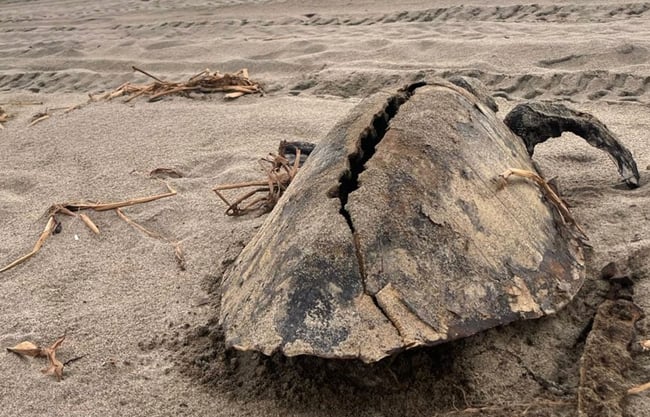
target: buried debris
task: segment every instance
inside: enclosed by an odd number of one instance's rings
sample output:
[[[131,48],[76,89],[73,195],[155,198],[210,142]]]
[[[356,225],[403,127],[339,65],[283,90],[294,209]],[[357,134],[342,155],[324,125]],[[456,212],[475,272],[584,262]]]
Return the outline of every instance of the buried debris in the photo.
[[[164,184],[168,187],[168,192],[160,194],[110,203],[95,203],[86,201],[55,204],[50,207],[47,212],[48,220],[44,229],[32,250],[28,253],[0,269],[0,273],[8,270],[24,262],[39,252],[46,240],[53,234],[59,233],[61,229],[61,224],[57,218],[60,213],[69,216],[79,218],[94,234],[99,235],[100,230],[87,214],[78,212],[84,210],[102,211],[115,210],[119,217],[140,231],[150,236],[164,241],[171,244],[174,248],[177,261],[181,270],[185,269],[183,253],[179,242],[172,241],[155,232],[150,231],[127,217],[121,210],[122,208],[145,203],[176,195],[176,191],[169,186],[169,184]]]
[[[40,371],[46,375],[54,375],[58,381],[62,381],[64,364],[56,358],[56,351],[61,345],[65,339],[65,335],[57,339],[50,347],[38,347],[33,343],[28,341],[22,342],[15,346],[7,349],[7,351],[23,356],[38,357],[46,357],[48,360],[48,367]]]
[[[329,358],[357,358],[370,363],[407,349],[439,344],[513,321],[549,315],[566,305],[580,288],[584,278],[584,263],[580,241],[571,227],[570,219],[544,189],[516,183],[497,191],[493,181],[501,173],[536,172],[525,146],[488,106],[466,90],[440,79],[411,85],[392,94],[384,91],[362,102],[320,142],[253,239],[223,278],[220,317],[227,346],[242,350],[257,350],[265,354],[312,355]]]
[[[253,212],[260,211],[264,213],[271,211],[296,175],[299,169],[314,148],[313,144],[305,142],[292,142],[282,141],[279,146],[278,155],[272,154],[259,160],[267,178],[263,180],[229,184],[216,185],[213,190],[217,195],[227,206],[226,214],[232,216],[239,216]],[[225,196],[223,191],[228,190],[247,189],[251,190],[236,198],[234,202],[230,202]],[[258,198],[259,193],[264,194]]]
[[[118,97],[127,96],[127,102],[141,96],[147,96],[149,101],[155,101],[167,95],[186,95],[190,93],[210,93],[223,92],[226,99],[235,99],[246,94],[263,93],[260,84],[250,79],[248,74],[248,70],[244,68],[234,74],[214,72],[207,69],[191,77],[186,82],[175,82],[165,81],[145,71],[134,66],[133,70],[152,78],[154,82],[147,84],[134,84],[127,82],[114,90],[100,95],[90,95],[91,101],[104,100],[111,100]]]
[[[635,323],[643,316],[643,310],[633,302],[633,282],[628,274],[620,274],[620,268],[613,264],[609,264],[600,275],[610,283],[610,292],[597,309],[592,328],[586,340],[584,349],[580,362],[580,375],[578,393],[578,417],[623,416],[623,401],[626,395],[642,392],[647,387],[639,386],[628,389],[629,385],[626,374],[632,366],[633,361],[629,348],[636,335]]]

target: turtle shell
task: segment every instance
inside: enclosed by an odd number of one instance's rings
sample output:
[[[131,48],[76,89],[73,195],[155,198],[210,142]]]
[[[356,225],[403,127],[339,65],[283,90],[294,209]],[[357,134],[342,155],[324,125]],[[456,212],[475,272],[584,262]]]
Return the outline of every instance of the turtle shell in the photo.
[[[310,355],[331,358],[357,358],[370,363],[400,351],[418,346],[439,344],[517,320],[537,318],[557,311],[570,301],[584,281],[584,261],[580,243],[538,188],[522,179],[500,189],[494,178],[509,168],[536,171],[524,145],[491,110],[468,91],[440,79],[407,87],[394,93],[382,92],[363,101],[321,141],[251,242],[245,248],[223,279],[220,318],[229,348],[260,351],[265,354]]]

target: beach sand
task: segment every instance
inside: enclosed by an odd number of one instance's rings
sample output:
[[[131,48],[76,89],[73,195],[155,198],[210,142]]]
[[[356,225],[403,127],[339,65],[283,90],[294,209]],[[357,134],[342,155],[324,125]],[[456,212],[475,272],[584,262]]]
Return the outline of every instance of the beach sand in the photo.
[[[405,416],[470,415],[481,406],[483,415],[574,416],[585,333],[609,286],[598,277],[606,263],[628,258],[636,280],[634,301],[648,313],[650,306],[650,194],[647,183],[650,160],[650,3],[594,1],[537,1],[535,5],[506,0],[465,2],[389,1],[117,1],[39,0],[1,2],[0,9],[0,105],[11,117],[0,131],[0,264],[6,264],[30,251],[45,225],[50,204],[84,200],[110,202],[164,193],[164,182],[149,176],[151,169],[175,168],[182,177],[165,179],[178,195],[123,209],[130,218],[184,247],[186,270],[179,269],[170,243],[142,234],[110,211],[89,213],[102,232],[97,237],[77,218],[62,216],[62,231],[49,239],[37,256],[0,275],[0,347],[9,347],[27,339],[44,346],[67,334],[57,354],[62,361],[79,358],[65,366],[63,381],[41,374],[45,359],[22,359],[8,352],[0,354],[0,416]],[[226,217],[224,205],[210,189],[218,184],[259,179],[258,159],[276,150],[280,140],[320,141],[347,112],[369,94],[429,76],[457,73],[478,77],[496,97],[503,117],[513,106],[528,99],[556,100],[599,117],[634,154],[641,173],[641,187],[632,191],[620,186],[615,165],[600,151],[570,133],[539,146],[534,157],[547,178],[553,178],[589,237],[587,278],[583,289],[568,307],[552,317],[497,328],[457,342],[406,353],[371,366],[310,358],[284,358],[226,351],[218,321],[220,276],[264,221],[264,216]],[[266,95],[249,95],[227,102],[218,94],[190,98],[175,96],[151,103],[142,98],[126,103],[121,99],[91,103],[65,114],[62,109],[87,102],[87,94],[109,91],[126,82],[150,82],[146,76],[132,71],[133,64],[167,80],[180,81],[206,68],[230,73],[244,68],[265,86]],[[625,374],[625,388],[650,381],[650,356],[633,347],[633,360]],[[622,416],[650,416],[650,396],[643,394],[625,398]],[[650,324],[643,318],[638,324],[638,339],[650,339]],[[51,117],[30,127],[33,114],[50,111]]]

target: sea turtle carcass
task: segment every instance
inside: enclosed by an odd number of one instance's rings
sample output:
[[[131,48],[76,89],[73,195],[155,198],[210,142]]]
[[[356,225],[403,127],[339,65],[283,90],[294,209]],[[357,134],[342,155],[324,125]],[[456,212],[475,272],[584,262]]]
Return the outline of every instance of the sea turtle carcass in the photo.
[[[581,240],[539,189],[523,179],[501,189],[495,178],[510,167],[535,172],[527,147],[496,115],[493,108],[467,90],[442,79],[410,85],[396,92],[382,92],[363,101],[319,143],[259,231],[223,277],[220,318],[228,347],[288,355],[312,355],[329,358],[357,358],[369,363],[412,347],[443,343],[517,320],[537,318],[558,311],[574,297],[585,277]]]

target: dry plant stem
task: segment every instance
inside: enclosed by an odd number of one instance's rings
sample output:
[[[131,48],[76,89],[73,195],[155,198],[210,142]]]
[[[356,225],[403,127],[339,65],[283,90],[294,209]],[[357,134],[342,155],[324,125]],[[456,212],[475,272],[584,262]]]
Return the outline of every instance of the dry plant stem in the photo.
[[[233,99],[238,98],[246,94],[247,93],[241,92],[232,92],[234,93],[229,93],[225,95],[224,94],[224,98],[229,99]]]
[[[50,118],[50,115],[48,113],[37,118],[30,123],[29,126],[32,126],[40,122],[49,118]]]
[[[82,103],[72,106],[69,107],[65,109],[63,113],[66,114],[74,110],[76,110],[81,108],[87,103]]]
[[[40,250],[44,243],[50,236],[56,227],[57,223],[55,216],[51,215],[49,218],[45,228],[39,237],[32,251],[18,259],[14,261],[8,265],[0,269],[0,273],[4,272],[20,264],[35,255]]]
[[[82,212],[79,216],[84,223],[91,231],[97,235],[101,234],[100,233],[99,229],[95,224],[90,218],[90,217],[83,213]]]
[[[180,86],[164,91],[163,91],[153,95],[149,98],[149,101],[153,101],[166,95],[174,94],[182,92],[197,90],[197,88],[195,87],[188,87]]]
[[[632,395],[641,393],[647,390],[650,390],[650,382],[643,384],[630,388],[627,392],[627,394]]]
[[[215,191],[219,191],[231,189],[237,189],[247,187],[258,186],[266,186],[268,185],[268,181],[252,181],[250,182],[239,183],[233,184],[226,184],[217,186],[212,189]]]
[[[154,238],[166,241],[168,240],[156,232],[148,229],[126,216],[123,211],[119,208],[115,209],[118,216],[119,217],[130,225],[146,235]]]
[[[149,202],[168,197],[174,196],[178,193],[166,183],[169,192],[152,196],[137,198],[123,201],[108,203],[89,203],[85,202],[73,203],[64,203],[62,206],[70,210],[78,210],[91,209],[95,211],[104,211],[116,209]]]
[[[63,363],[63,366],[67,366],[70,364],[82,359],[88,355],[85,354],[83,355],[77,356],[67,360]]]
[[[210,69],[206,69],[192,76],[188,81],[188,82],[192,82],[201,77],[210,73]]]
[[[56,351],[60,346],[64,340],[66,336],[64,335],[56,341],[48,348],[42,348],[42,355],[47,357],[49,362],[49,366],[41,370],[41,372],[47,375],[55,375],[58,381],[62,381],[62,376],[64,364],[59,361],[56,357]]]
[[[123,211],[119,208],[115,209],[118,216],[127,223],[141,232],[148,236],[156,239],[161,240],[171,245],[174,249],[175,258],[181,270],[186,270],[185,263],[184,253],[183,251],[180,242],[174,241],[169,239],[165,237],[159,233],[148,229],[126,216]]]
[[[132,68],[133,70],[141,73],[161,83],[165,83],[166,82],[156,77],[145,71],[134,66],[132,66]]]
[[[232,212],[237,211],[236,207],[240,204],[247,199],[260,192],[264,192],[269,190],[269,188],[259,188],[245,194],[232,203],[229,203],[222,194],[215,190],[217,194],[229,207],[228,211]]]
[[[451,411],[444,414],[449,416],[454,415],[466,414],[477,415],[481,415],[485,411],[497,411],[515,409],[524,409],[524,413],[520,415],[526,415],[526,411],[534,407],[548,406],[548,407],[573,404],[572,400],[561,401],[539,400],[532,403],[508,403],[500,405],[478,406],[472,407],[468,407],[464,409]]]
[[[152,196],[138,198],[112,203],[89,203],[85,202],[79,203],[70,203],[56,204],[52,205],[48,211],[49,218],[45,228],[41,234],[32,251],[4,267],[0,269],[0,273],[4,272],[22,263],[37,253],[52,233],[58,224],[55,216],[59,213],[75,217],[79,217],[90,230],[99,235],[99,229],[91,219],[85,213],[78,214],[74,212],[81,210],[90,209],[97,211],[103,211],[117,209],[134,205],[141,204],[176,195],[177,193],[169,184],[165,183],[169,192]],[[182,250],[176,247],[180,244],[164,239],[175,247],[175,252],[180,265],[184,269],[184,261],[182,258]]]
[[[584,239],[588,240],[585,232],[577,223],[571,214],[570,211],[564,202],[542,177],[533,172],[520,169],[512,168],[507,170],[499,175],[506,183],[508,179],[512,175],[529,179],[536,183],[551,202],[558,210],[564,221],[570,224],[581,234]]]
[[[0,102],[0,105],[12,105],[19,106],[38,105],[42,105],[43,103],[44,102],[34,101],[16,101],[12,102],[11,101],[7,102]]]

